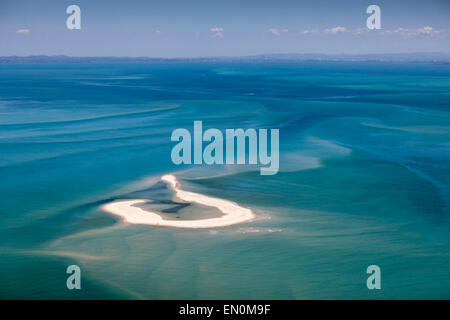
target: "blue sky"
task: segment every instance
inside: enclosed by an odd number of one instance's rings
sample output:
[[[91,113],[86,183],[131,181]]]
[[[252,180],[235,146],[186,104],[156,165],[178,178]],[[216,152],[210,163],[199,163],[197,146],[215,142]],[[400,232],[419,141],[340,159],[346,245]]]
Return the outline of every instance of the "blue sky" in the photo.
[[[270,53],[367,53],[450,52],[450,0],[370,0],[310,0],[154,0],[0,0],[0,56],[17,55],[31,55],[110,56],[187,57],[210,56],[237,56]],[[82,16],[82,30],[67,30],[66,25],[66,7],[73,4],[80,6]],[[366,30],[366,9],[371,3],[381,7],[382,30]]]

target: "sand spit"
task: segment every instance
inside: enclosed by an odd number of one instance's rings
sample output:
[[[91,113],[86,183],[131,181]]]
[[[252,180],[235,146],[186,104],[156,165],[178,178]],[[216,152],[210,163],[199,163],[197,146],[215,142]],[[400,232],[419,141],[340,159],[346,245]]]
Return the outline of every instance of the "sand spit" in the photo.
[[[185,228],[212,228],[223,227],[245,222],[252,220],[256,217],[251,210],[243,207],[233,202],[226,200],[207,196],[197,193],[185,191],[181,189],[179,183],[174,175],[165,175],[160,179],[165,182],[175,191],[176,197],[183,201],[190,202],[194,202],[206,206],[215,207],[223,213],[223,216],[215,218],[194,220],[166,220],[157,213],[150,212],[134,205],[147,202],[151,200],[140,199],[122,200],[116,201],[106,204],[101,207],[102,210],[120,217],[126,222],[132,224],[136,224]]]

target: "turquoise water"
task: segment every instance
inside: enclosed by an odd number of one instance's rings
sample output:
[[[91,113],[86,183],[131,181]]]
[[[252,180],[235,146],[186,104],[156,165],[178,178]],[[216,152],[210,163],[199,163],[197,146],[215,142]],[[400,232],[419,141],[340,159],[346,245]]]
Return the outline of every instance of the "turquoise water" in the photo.
[[[0,298],[72,299],[137,298],[162,299],[349,299],[450,298],[450,65],[424,64],[323,62],[294,64],[194,63],[88,64],[30,64],[0,65]],[[177,128],[192,129],[194,120],[202,120],[204,128],[280,128],[280,172],[273,176],[262,176],[252,168],[244,166],[174,166],[170,158],[172,131]],[[173,193],[158,179],[166,173],[176,173],[184,189],[234,201],[253,210],[258,217],[256,221],[223,228],[190,230],[125,224],[99,209],[102,203],[121,198],[146,198],[154,200],[167,216],[178,215],[188,218],[208,215],[208,209],[173,201]],[[66,289],[66,266],[78,264],[82,271],[82,291]],[[368,290],[366,268],[373,264],[380,265],[382,290]]]

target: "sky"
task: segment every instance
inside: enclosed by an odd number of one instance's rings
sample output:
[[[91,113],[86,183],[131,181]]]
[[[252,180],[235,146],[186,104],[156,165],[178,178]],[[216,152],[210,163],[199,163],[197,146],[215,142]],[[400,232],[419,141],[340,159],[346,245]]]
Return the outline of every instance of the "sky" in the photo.
[[[240,56],[277,53],[300,53],[351,54],[429,52],[450,52],[450,0],[444,0],[282,0],[0,0],[0,56],[55,55],[82,56],[128,56],[167,57]],[[370,30],[366,27],[367,7],[374,4],[381,8],[381,30]],[[70,5],[78,5],[81,10],[81,30],[69,30],[66,25],[67,15],[66,8]]]

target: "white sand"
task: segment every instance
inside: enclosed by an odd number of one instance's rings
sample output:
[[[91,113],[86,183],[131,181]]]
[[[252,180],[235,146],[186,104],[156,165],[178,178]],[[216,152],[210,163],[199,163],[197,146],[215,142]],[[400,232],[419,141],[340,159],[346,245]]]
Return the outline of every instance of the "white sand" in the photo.
[[[196,193],[186,191],[179,189],[179,183],[174,175],[165,175],[160,179],[169,184],[175,192],[177,198],[187,202],[193,202],[207,206],[215,207],[221,211],[224,215],[220,217],[216,218],[193,220],[165,220],[159,214],[145,210],[134,205],[150,201],[143,199],[122,200],[106,204],[101,207],[106,212],[119,216],[125,221],[132,224],[138,224],[164,226],[183,228],[211,228],[228,226],[244,222],[251,220],[255,217],[253,213],[250,209],[244,208],[230,201],[211,197]]]

